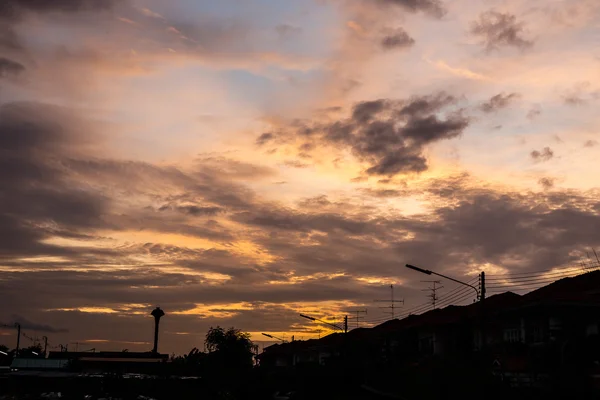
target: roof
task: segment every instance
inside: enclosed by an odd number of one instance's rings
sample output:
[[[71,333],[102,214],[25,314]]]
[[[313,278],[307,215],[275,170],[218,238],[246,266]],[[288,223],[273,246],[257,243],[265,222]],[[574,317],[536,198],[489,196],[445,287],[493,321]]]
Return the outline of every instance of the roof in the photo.
[[[416,327],[442,325],[456,323],[462,320],[475,317],[479,315],[483,304],[487,313],[492,312],[518,304],[521,298],[519,295],[511,292],[506,293],[498,294],[485,299],[483,303],[475,303],[464,306],[455,306],[451,305],[441,309],[431,310],[422,314],[409,316],[400,320],[396,319],[385,322],[373,328],[374,331],[385,332],[392,332]]]
[[[483,301],[463,306],[448,306],[444,308],[429,311],[419,315],[410,315],[402,319],[393,319],[371,328],[358,328],[348,332],[348,338],[352,340],[368,339],[379,334],[402,331],[410,328],[427,327],[452,324],[478,317],[481,313],[483,308],[488,316],[499,312],[512,310],[516,308],[544,303],[566,303],[580,305],[590,305],[600,306],[600,270],[583,274],[575,277],[562,279],[522,296],[512,292],[507,292],[490,296]],[[299,350],[331,345],[340,343],[345,334],[335,333],[319,339],[314,339],[273,345],[264,349],[266,354],[286,354],[290,355]]]
[[[554,302],[583,303],[587,304],[600,305],[600,271],[596,271],[586,273],[573,277],[561,279],[555,282],[531,292],[523,296],[524,303],[543,302]]]
[[[68,359],[51,359],[37,358],[33,359],[25,358],[16,358],[12,361],[11,368],[18,369],[45,370],[53,370],[62,369],[66,367],[68,363]]]

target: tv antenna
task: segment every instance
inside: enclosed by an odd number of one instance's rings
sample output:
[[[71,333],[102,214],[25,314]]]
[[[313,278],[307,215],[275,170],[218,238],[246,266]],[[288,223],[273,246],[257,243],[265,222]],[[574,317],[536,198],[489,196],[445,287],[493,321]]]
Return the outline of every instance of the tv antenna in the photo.
[[[400,303],[404,304],[404,299],[400,300],[395,300],[394,297],[394,288],[393,284],[390,285],[391,295],[391,299],[389,300],[373,300],[376,302],[389,302],[390,304],[389,306],[381,307],[378,308],[385,309],[389,309],[392,311],[387,311],[384,313],[391,314],[393,320],[394,318],[395,320],[395,313],[396,303]]]

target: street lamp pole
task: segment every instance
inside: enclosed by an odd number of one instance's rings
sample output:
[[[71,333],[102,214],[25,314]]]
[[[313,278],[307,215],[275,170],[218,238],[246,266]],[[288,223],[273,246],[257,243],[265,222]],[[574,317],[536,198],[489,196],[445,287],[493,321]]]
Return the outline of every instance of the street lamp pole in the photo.
[[[263,333],[262,334],[262,335],[272,339],[275,339],[280,341],[284,343],[287,341],[283,339],[269,334]]]
[[[310,320],[313,321],[319,322],[333,327],[334,328],[338,330],[344,331],[344,328],[341,327],[335,324],[332,324],[313,317],[302,314],[298,314],[302,317]]]
[[[408,264],[405,265],[405,267],[428,275],[435,275],[455,282],[469,287],[475,290],[475,291],[480,302],[481,301],[483,300],[478,289],[474,286],[462,281],[449,277],[433,271],[424,269]]]

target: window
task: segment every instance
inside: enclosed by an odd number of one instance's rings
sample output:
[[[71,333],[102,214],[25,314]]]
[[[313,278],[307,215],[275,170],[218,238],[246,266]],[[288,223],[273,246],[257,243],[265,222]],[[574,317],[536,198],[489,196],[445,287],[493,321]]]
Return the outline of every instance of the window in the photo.
[[[434,341],[432,336],[426,336],[428,337],[424,337],[419,340],[419,349],[422,354],[427,355],[432,355],[434,351]]]
[[[512,343],[519,342],[521,342],[521,330],[519,329],[508,329],[504,330],[504,341]]]
[[[532,343],[541,343],[545,341],[543,328],[540,326],[533,326],[531,330],[531,337]]]

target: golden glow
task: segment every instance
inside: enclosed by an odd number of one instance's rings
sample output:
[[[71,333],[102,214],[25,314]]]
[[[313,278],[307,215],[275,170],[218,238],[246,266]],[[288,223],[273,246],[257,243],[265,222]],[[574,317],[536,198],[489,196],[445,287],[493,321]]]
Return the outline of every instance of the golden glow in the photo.
[[[172,314],[181,315],[196,315],[205,318],[215,318],[219,319],[230,318],[238,314],[242,311],[251,310],[254,308],[252,304],[248,303],[232,303],[228,304],[196,304],[195,308],[189,310],[172,312]]]
[[[402,281],[399,280],[394,278],[384,277],[359,277],[355,279],[357,280],[368,284],[377,285],[388,285],[392,284],[401,285]]]
[[[111,308],[103,307],[78,307],[76,308],[63,308],[49,309],[45,311],[52,311],[75,312],[90,313],[97,314],[115,314],[120,312]]]
[[[19,262],[28,263],[67,263],[71,261],[67,258],[63,257],[41,256],[43,257],[28,257],[15,259],[15,261]]]

